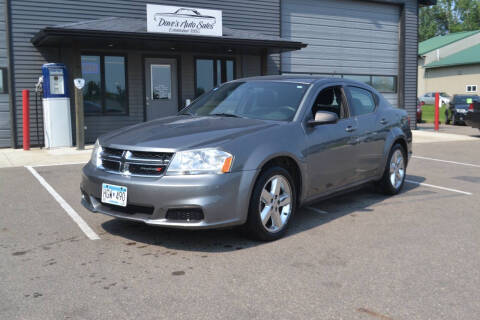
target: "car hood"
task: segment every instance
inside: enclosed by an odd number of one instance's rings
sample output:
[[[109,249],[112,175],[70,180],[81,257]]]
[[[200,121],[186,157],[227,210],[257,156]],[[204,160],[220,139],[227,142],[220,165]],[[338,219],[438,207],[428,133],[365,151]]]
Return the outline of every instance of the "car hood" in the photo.
[[[143,150],[160,149],[168,149],[173,151],[209,147],[216,147],[229,142],[241,136],[253,133],[282,124],[280,122],[240,118],[218,117],[173,116],[159,119],[116,130],[99,138],[101,145],[104,146],[125,149]]]

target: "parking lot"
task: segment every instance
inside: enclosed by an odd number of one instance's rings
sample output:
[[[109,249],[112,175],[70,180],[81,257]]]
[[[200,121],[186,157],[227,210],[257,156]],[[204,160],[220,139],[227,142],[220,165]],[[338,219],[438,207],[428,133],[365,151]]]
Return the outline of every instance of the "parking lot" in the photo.
[[[0,169],[0,298],[0,319],[7,319],[367,319],[475,319],[480,311],[480,200],[480,140],[415,143],[404,191],[396,197],[379,196],[370,186],[299,209],[286,238],[270,243],[252,242],[235,230],[187,231],[156,228],[91,213],[81,206],[79,189],[81,164],[8,168]]]

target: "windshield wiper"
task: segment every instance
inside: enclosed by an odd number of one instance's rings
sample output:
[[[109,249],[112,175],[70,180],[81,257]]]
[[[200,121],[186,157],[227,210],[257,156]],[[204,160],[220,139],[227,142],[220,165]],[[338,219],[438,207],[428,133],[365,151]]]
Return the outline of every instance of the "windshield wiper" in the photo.
[[[209,115],[214,116],[229,117],[238,118],[246,118],[244,117],[236,114],[226,113],[214,113]]]

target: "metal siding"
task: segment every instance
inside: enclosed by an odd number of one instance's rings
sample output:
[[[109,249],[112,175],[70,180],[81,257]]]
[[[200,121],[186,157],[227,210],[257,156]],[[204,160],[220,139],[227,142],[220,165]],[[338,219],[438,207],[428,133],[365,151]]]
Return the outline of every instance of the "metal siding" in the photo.
[[[157,0],[112,0],[100,1],[86,0],[82,1],[72,0],[14,0],[12,4],[13,49],[15,60],[17,119],[17,140],[21,146],[22,136],[22,112],[21,89],[31,89],[32,91],[40,73],[41,65],[46,62],[59,61],[58,49],[38,49],[32,46],[30,40],[35,33],[42,28],[55,25],[114,16],[118,17],[145,18],[146,3],[152,3],[214,9],[219,9],[223,11],[223,25],[236,29],[256,31],[267,35],[280,36],[280,0],[231,0],[223,1],[201,0],[179,1]],[[90,142],[100,134],[127,125],[143,121],[143,75],[141,63],[141,53],[129,52],[128,61],[129,74],[128,78],[130,110],[129,116],[96,117],[86,117],[86,141]],[[182,58],[182,101],[193,96],[193,63],[191,55],[186,54]],[[31,145],[37,144],[35,121],[31,121]],[[158,51],[150,54],[160,54]],[[276,64],[278,70],[278,58]],[[35,95],[31,94],[31,100]]]
[[[0,94],[0,147],[10,147],[11,142],[10,140],[11,134],[9,104],[9,94]],[[5,0],[0,0],[0,67],[4,68],[8,66],[7,57],[6,42],[6,38],[5,13],[4,9],[5,7]],[[5,78],[3,81],[6,82],[9,80]]]
[[[418,4],[417,0],[406,0],[404,6],[404,16],[405,21],[404,26],[405,30],[404,51],[404,64],[403,68],[404,76],[404,107],[408,112],[411,122],[411,127],[416,129],[416,111],[417,89],[417,77],[418,67],[417,63],[418,53]]]
[[[400,6],[396,5],[363,1],[341,0],[282,0],[282,37],[293,39],[308,43],[308,47],[299,51],[288,52],[282,54],[282,72],[302,73],[386,75],[397,76],[399,67],[399,46]],[[392,104],[397,105],[398,96],[394,94],[389,94],[385,97],[390,100]]]

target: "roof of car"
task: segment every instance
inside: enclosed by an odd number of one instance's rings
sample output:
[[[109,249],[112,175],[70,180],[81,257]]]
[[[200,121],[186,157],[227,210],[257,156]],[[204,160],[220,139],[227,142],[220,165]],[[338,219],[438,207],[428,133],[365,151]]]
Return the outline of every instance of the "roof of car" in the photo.
[[[321,81],[334,80],[338,81],[339,80],[343,80],[345,79],[331,77],[303,75],[272,75],[270,76],[261,76],[251,77],[239,79],[237,81],[247,80],[248,81],[279,81],[290,82],[307,83],[309,84]]]

